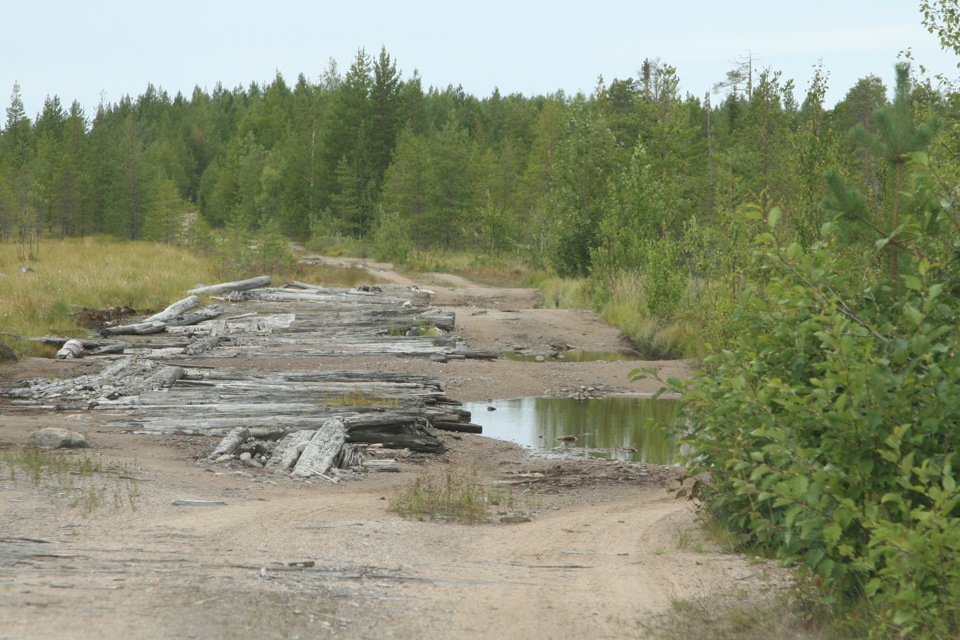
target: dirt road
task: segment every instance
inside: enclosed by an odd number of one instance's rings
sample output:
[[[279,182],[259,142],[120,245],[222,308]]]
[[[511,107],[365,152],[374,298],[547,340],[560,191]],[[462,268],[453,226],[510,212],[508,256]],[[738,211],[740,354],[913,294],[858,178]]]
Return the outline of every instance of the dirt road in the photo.
[[[674,601],[717,593],[751,598],[784,584],[770,569],[717,551],[698,533],[689,501],[677,500],[666,490],[676,482],[676,469],[613,461],[532,459],[513,445],[470,434],[448,438],[449,451],[439,456],[412,456],[401,463],[401,473],[372,474],[340,484],[275,476],[206,462],[215,441],[204,437],[149,437],[123,433],[123,420],[109,421],[97,412],[42,412],[0,406],[0,638],[648,638],[647,624]],[[410,282],[384,265],[366,265],[381,280],[431,289],[435,306],[456,310],[458,333],[474,349],[547,352],[563,344],[589,351],[627,348],[619,333],[590,313],[540,309],[537,291],[482,287],[449,276],[427,275]],[[445,382],[448,397],[463,401],[563,393],[582,385],[602,387],[607,393],[650,391],[652,387],[626,379],[638,362],[550,363],[464,360],[439,363],[410,359],[338,360],[338,369],[359,365],[430,374]],[[469,469],[491,487],[506,482],[510,516],[504,523],[493,508],[491,524],[473,525],[405,520],[387,510],[390,500],[420,474]],[[57,425],[85,433],[93,448],[73,455],[95,460],[103,470],[90,477],[66,476],[34,483],[18,457],[32,430]],[[0,368],[0,388],[32,376],[71,375],[91,364],[30,360]],[[690,373],[686,362],[653,363],[669,376]],[[176,505],[177,500],[207,501],[205,506]]]

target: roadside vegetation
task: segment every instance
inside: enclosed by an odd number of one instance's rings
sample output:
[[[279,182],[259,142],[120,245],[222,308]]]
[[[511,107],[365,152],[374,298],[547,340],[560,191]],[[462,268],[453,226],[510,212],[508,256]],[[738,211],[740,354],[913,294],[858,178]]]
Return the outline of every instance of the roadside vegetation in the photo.
[[[829,205],[842,212],[823,227],[820,239],[807,247],[783,237],[778,209],[767,215],[768,232],[758,236],[767,277],[746,287],[733,316],[744,330],[724,350],[705,359],[706,372],[694,381],[669,380],[668,388],[682,395],[683,428],[677,433],[692,472],[713,475],[701,496],[706,513],[740,535],[746,548],[777,557],[798,570],[807,607],[847,637],[950,638],[960,632],[960,492],[954,457],[960,413],[960,260],[960,216],[939,197],[926,150],[942,125],[938,117],[914,118],[906,68],[900,68],[894,104],[876,113],[877,133],[857,129],[856,140],[866,152],[881,155],[898,189],[879,211],[871,210],[863,194],[832,175]],[[844,237],[866,224],[876,241],[856,251]]]

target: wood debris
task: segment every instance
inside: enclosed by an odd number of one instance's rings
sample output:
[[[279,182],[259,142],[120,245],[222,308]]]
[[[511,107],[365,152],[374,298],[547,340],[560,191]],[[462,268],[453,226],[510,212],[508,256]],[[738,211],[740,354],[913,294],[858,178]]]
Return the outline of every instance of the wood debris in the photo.
[[[72,378],[28,380],[11,389],[0,389],[10,404],[23,408],[109,411],[127,422],[129,432],[218,436],[224,437],[208,460],[242,464],[250,469],[337,480],[337,470],[396,471],[403,455],[367,456],[368,448],[435,454],[445,449],[437,430],[481,432],[458,403],[447,398],[439,381],[429,376],[370,370],[272,370],[268,361],[257,367],[251,363],[271,359],[380,356],[437,360],[492,356],[472,351],[454,335],[455,314],[427,306],[428,293],[390,285],[340,289],[294,282],[280,288],[269,288],[269,277],[249,280],[193,289],[190,295],[159,312],[129,324],[102,330],[104,334],[125,334],[126,340],[86,338],[44,338],[60,347],[64,357],[100,356],[105,366],[97,373]],[[229,358],[234,362],[250,361],[250,366],[217,367],[202,363]],[[223,303],[201,308],[200,295],[223,295]]]

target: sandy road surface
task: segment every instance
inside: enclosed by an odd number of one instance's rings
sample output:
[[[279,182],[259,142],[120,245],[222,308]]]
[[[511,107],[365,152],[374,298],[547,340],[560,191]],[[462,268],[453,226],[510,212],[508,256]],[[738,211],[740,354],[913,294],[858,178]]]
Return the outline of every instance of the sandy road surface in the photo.
[[[107,422],[97,411],[37,413],[0,405],[0,621],[0,638],[647,638],[643,625],[674,600],[716,593],[745,598],[767,593],[784,583],[773,570],[714,550],[697,533],[690,503],[675,499],[666,489],[676,483],[675,470],[614,461],[534,460],[512,445],[469,434],[450,439],[447,454],[407,458],[399,474],[373,474],[337,485],[272,476],[202,461],[214,443],[205,437],[148,437],[123,433],[123,421]],[[538,309],[536,291],[492,289],[437,275],[410,282],[384,265],[371,265],[379,277],[435,290],[435,305],[456,310],[458,333],[475,349],[547,352],[559,343],[589,350],[626,348],[619,334],[590,313]],[[445,381],[448,396],[462,401],[558,393],[582,385],[599,385],[609,393],[647,391],[653,387],[626,380],[636,362],[543,364],[500,360],[435,363],[408,359],[323,361],[340,369],[356,365],[429,373]],[[502,523],[494,508],[492,524],[472,525],[404,520],[388,511],[389,499],[419,475],[449,469],[472,469],[487,483],[510,482],[511,514],[522,522]],[[86,433],[94,448],[76,455],[94,457],[109,473],[34,484],[21,467],[15,474],[9,462],[34,428],[59,425]],[[91,364],[31,360],[0,368],[0,388],[36,375],[69,375]],[[685,362],[653,363],[669,375],[690,373]],[[211,506],[175,506],[183,499],[221,502]],[[304,368],[304,363],[269,362],[267,366]]]

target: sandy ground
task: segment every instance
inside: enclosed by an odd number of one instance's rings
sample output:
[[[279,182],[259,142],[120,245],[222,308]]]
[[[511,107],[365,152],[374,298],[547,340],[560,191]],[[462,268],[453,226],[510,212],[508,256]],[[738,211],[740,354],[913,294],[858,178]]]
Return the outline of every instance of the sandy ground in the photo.
[[[149,437],[123,433],[123,421],[109,422],[94,410],[80,413],[30,411],[0,406],[0,638],[646,638],[648,624],[674,600],[717,594],[738,598],[762,597],[786,585],[785,577],[769,567],[716,551],[700,534],[690,502],[674,498],[677,469],[605,460],[537,459],[510,444],[474,435],[448,437],[449,451],[439,456],[412,456],[402,461],[400,473],[372,473],[340,484],[287,478],[205,461],[216,441],[202,437]],[[540,309],[537,291],[482,287],[452,276],[429,274],[411,282],[385,265],[366,265],[381,280],[431,289],[435,306],[456,310],[459,334],[473,349],[546,353],[565,345],[587,350],[628,349],[620,334],[589,313]],[[469,360],[444,363],[383,358],[377,368],[429,373],[445,382],[448,397],[463,401],[568,393],[584,385],[612,393],[650,392],[653,383],[628,381],[628,372],[641,364],[655,365],[666,375],[689,375],[685,362],[549,363]],[[406,520],[388,511],[389,501],[418,477],[457,469],[475,472],[489,488],[500,487],[501,506],[491,507],[491,523],[474,525]],[[60,425],[86,434],[93,448],[70,456],[95,460],[106,470],[89,478],[70,474],[36,483],[10,463],[34,429]],[[0,387],[10,387],[25,377],[77,374],[93,364],[30,360],[0,368]],[[336,368],[372,365],[367,359],[337,361]],[[176,500],[203,500],[222,504],[178,507]]]

